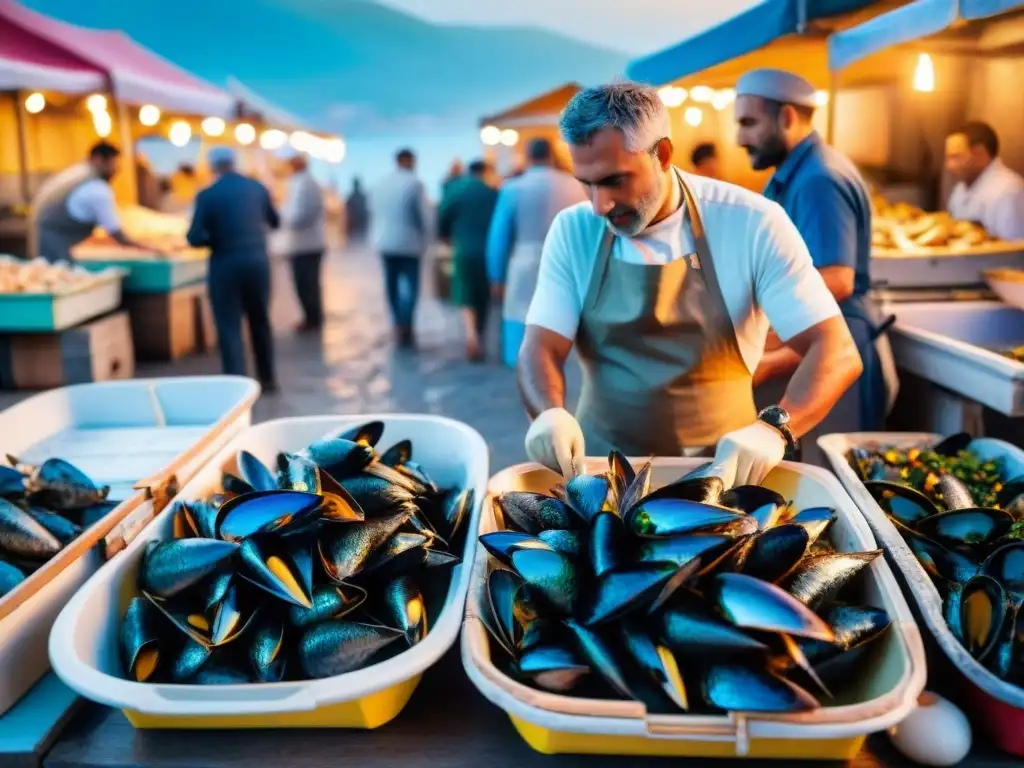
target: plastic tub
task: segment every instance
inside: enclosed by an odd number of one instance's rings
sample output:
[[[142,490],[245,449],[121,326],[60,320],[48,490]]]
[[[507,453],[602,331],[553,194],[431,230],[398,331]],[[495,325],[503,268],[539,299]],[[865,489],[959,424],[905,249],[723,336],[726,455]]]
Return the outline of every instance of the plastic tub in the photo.
[[[963,692],[967,700],[965,709],[976,726],[985,731],[1000,749],[1024,757],[1024,689],[999,679],[974,659],[954,637],[943,617],[941,598],[934,584],[908,546],[846,461],[846,452],[852,448],[870,448],[874,446],[917,447],[933,444],[942,436],[926,433],[852,433],[827,435],[819,439],[819,445],[831,462],[842,483],[866,517],[878,540],[903,576],[928,630],[964,679]],[[979,438],[972,442],[971,448],[985,457],[1005,457],[1011,477],[1024,474],[1024,450],[995,439]]]
[[[642,703],[577,698],[549,693],[522,685],[503,674],[491,662],[487,632],[479,617],[487,555],[481,546],[477,553],[463,634],[462,657],[467,674],[487,699],[506,711],[521,736],[538,752],[703,757],[736,757],[802,759],[851,759],[858,753],[867,735],[898,723],[914,708],[925,683],[925,660],[920,634],[891,571],[881,558],[872,563],[865,583],[867,603],[885,608],[894,623],[876,657],[876,673],[861,682],[855,694],[856,703],[789,715],[647,715]],[[871,550],[877,546],[865,521],[832,475],[822,469],[786,462],[769,475],[765,483],[802,507],[823,505],[837,508],[839,516],[832,530],[834,543],[842,550]],[[513,490],[547,491],[561,478],[533,463],[507,469],[491,479],[490,494]],[[667,458],[654,460],[653,486],[666,485],[700,464],[699,459]],[[496,529],[490,498],[481,517],[480,533]],[[605,460],[588,460],[591,471],[603,471]]]
[[[105,556],[101,541],[114,535],[110,553],[161,510],[168,497],[167,488],[188,480],[226,441],[251,422],[251,409],[260,391],[257,383],[244,377],[216,376],[122,381],[75,385],[36,395],[0,413],[0,454],[12,454],[31,464],[53,456],[68,459],[93,477],[96,482],[111,485],[110,500],[121,502],[0,601],[0,715],[7,711],[49,668],[45,640],[59,612],[75,592],[101,565]]]
[[[127,547],[122,555],[104,565],[76,594],[59,616],[50,637],[50,657],[55,672],[70,687],[91,700],[123,710],[130,723],[139,728],[237,728],[336,727],[375,728],[393,719],[407,703],[425,670],[439,659],[458,637],[477,537],[469,535],[462,555],[465,564],[455,567],[442,611],[422,642],[386,661],[343,675],[317,680],[260,684],[203,686],[137,683],[122,678],[118,655],[119,629],[124,607],[133,593],[137,571],[147,541],[172,537],[173,519],[169,507]],[[488,475],[488,449],[481,435],[464,424],[443,417],[410,415],[378,415],[370,416],[322,416],[282,419],[262,423],[241,433],[180,492],[183,499],[199,497],[219,489],[222,470],[234,471],[234,456],[242,448],[271,465],[279,451],[297,451],[328,432],[373,420],[383,420],[387,427],[379,444],[385,447],[403,438],[412,440],[416,457],[441,487],[457,485],[474,488],[476,498],[468,530],[476,530]]]

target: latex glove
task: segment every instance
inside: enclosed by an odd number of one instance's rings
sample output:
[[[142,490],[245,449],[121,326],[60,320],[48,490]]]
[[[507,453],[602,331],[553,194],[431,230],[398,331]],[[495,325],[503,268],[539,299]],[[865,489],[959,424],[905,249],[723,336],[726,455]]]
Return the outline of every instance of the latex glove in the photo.
[[[584,438],[580,425],[572,415],[563,408],[552,408],[541,413],[532,423],[525,438],[525,448],[530,459],[558,472],[568,479],[585,472],[585,457]]]
[[[707,474],[719,475],[726,488],[742,485],[759,485],[771,470],[775,468],[783,459],[787,444],[781,433],[773,427],[761,421],[757,421],[752,424],[724,435],[719,441],[712,465]]]

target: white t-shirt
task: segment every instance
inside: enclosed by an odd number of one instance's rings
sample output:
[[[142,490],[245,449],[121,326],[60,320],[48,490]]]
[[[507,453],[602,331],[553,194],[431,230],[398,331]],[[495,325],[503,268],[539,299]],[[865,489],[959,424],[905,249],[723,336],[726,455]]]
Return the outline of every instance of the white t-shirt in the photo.
[[[1024,239],[1024,178],[1005,165],[999,158],[995,158],[970,187],[961,182],[957,183],[951,193],[948,203],[948,211],[955,219],[980,222],[991,235],[1006,240]]]
[[[93,178],[77,187],[67,198],[66,203],[68,214],[75,220],[85,223],[93,223],[108,233],[120,232],[121,228],[117,213],[117,208],[113,190],[109,183],[99,178]]]
[[[683,173],[698,204],[719,281],[744,360],[753,373],[761,359],[769,326],[785,341],[840,312],[839,307],[812,262],[806,246],[794,224],[778,204],[733,184]],[[537,285],[526,320],[570,339],[575,338],[605,224],[604,219],[594,215],[588,202],[563,210],[555,219],[544,244]],[[682,208],[634,238],[616,237],[611,257],[634,263],[664,264],[695,252],[692,234]]]

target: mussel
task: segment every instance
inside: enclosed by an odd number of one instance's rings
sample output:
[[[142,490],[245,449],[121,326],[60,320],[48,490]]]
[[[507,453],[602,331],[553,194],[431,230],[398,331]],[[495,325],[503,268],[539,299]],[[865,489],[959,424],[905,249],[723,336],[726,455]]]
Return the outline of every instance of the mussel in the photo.
[[[851,578],[880,553],[841,553],[825,546],[836,511],[820,507],[795,512],[776,492],[751,486],[724,493],[719,478],[687,477],[663,489],[650,490],[650,464],[635,473],[622,456],[612,451],[607,472],[574,477],[549,495],[531,492],[499,494],[495,506],[495,523],[506,528],[479,536],[491,560],[478,614],[498,650],[492,656],[510,675],[537,687],[571,694],[585,676],[589,687],[604,685],[612,695],[640,701],[652,713],[690,710],[699,691],[700,705],[761,711],[799,711],[819,706],[816,699],[788,676],[805,676],[829,696],[830,686],[849,685],[857,668],[844,660],[858,656],[889,624],[883,610],[854,604],[842,615],[831,601],[848,593]],[[834,627],[823,614],[826,605],[837,615]],[[687,689],[687,677],[703,681],[699,689]]]
[[[222,475],[223,491],[204,498],[175,500],[172,510],[174,538],[149,542],[138,571],[139,596],[130,603],[122,625],[122,654],[126,677],[139,681],[204,685],[272,682],[339,675],[373,663],[403,636],[402,647],[423,641],[433,625],[430,598],[446,593],[450,567],[461,561],[446,539],[457,534],[473,513],[472,489],[435,487],[425,468],[411,463],[411,444],[398,447],[388,458],[399,464],[399,470],[377,461],[373,446],[384,426],[369,424],[346,436],[329,436],[300,451],[277,454],[274,472],[245,450],[236,455],[237,470]],[[537,645],[542,626],[531,629],[529,644]],[[526,642],[520,630],[516,641]]]

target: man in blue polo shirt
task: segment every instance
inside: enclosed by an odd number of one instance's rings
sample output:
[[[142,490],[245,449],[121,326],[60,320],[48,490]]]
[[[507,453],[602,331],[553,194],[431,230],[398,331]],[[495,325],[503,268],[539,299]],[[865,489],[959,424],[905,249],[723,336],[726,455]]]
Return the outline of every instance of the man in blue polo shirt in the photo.
[[[738,126],[737,143],[747,151],[756,170],[776,169],[764,191],[765,196],[781,205],[790,216],[807,245],[814,263],[840,307],[862,358],[864,369],[859,383],[848,391],[838,409],[850,415],[847,430],[880,430],[887,410],[887,387],[876,345],[878,325],[872,318],[865,298],[870,286],[869,268],[871,247],[871,205],[868,190],[853,162],[826,144],[812,126],[815,103],[815,88],[804,79],[783,70],[761,69],[747,73],[738,81],[735,113]],[[783,345],[764,355],[755,377],[755,384],[792,374],[800,362],[799,354]]]

